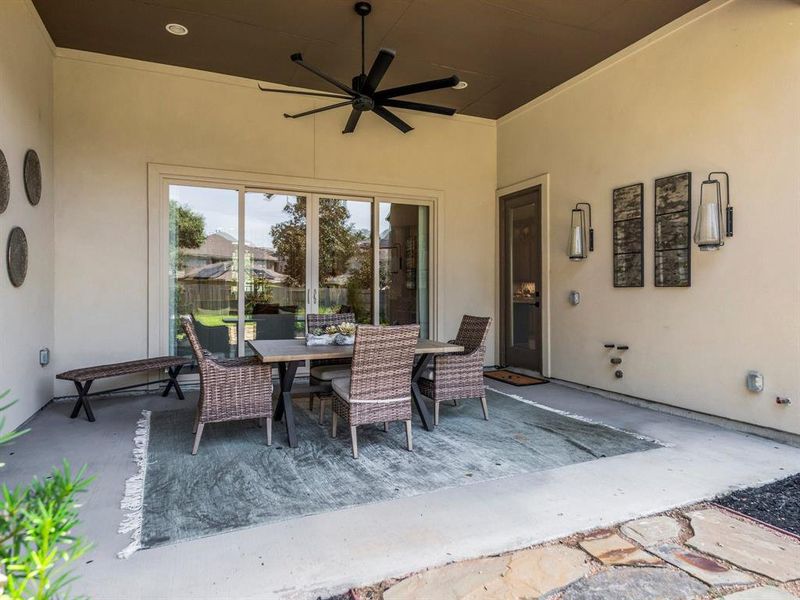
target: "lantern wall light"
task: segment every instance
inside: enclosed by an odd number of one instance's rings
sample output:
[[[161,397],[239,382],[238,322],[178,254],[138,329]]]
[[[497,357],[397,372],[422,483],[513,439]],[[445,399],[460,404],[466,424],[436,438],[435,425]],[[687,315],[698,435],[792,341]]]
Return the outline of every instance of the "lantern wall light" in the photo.
[[[722,230],[723,214],[721,188],[721,182],[716,176],[724,176],[726,181],[725,186],[726,195],[725,216],[725,237],[733,237],[733,208],[730,203],[729,178],[727,172],[711,172],[701,186],[701,191],[694,236],[694,240],[701,251],[715,251],[724,245]]]
[[[594,232],[592,227],[591,204],[584,202],[579,202],[571,212],[571,225],[568,252],[570,261],[580,261],[587,258],[587,245],[589,253],[594,250]],[[586,218],[588,212],[588,231],[586,225]]]

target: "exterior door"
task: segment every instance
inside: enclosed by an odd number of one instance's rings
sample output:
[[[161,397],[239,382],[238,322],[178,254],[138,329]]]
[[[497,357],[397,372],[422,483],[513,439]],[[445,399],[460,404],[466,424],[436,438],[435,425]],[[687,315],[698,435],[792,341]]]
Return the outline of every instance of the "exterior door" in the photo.
[[[501,197],[501,250],[500,254],[501,290],[501,362],[506,366],[523,368],[541,373],[542,363],[542,347],[541,268],[542,262],[541,237],[541,190],[539,186]]]

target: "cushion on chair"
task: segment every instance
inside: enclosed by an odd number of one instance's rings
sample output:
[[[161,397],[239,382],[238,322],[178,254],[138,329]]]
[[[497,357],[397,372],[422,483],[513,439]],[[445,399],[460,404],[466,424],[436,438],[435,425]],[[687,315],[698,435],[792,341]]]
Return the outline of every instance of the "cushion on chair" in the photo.
[[[420,377],[431,381],[435,380],[435,370],[432,368],[427,368],[421,373]]]
[[[315,366],[310,369],[310,376],[320,381],[332,381],[339,378],[349,378],[351,373],[350,367],[347,365],[322,365],[318,366]]]
[[[334,392],[341,398],[346,401],[349,401],[350,395],[350,377],[349,376],[345,377],[337,378],[332,381],[332,387]]]

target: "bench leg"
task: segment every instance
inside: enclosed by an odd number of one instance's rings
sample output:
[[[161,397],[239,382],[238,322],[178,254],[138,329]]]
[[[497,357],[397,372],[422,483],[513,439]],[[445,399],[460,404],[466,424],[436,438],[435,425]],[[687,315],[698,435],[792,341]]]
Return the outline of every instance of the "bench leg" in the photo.
[[[186,399],[178,382],[177,378],[183,366],[182,364],[177,366],[168,368],[168,375],[170,380],[162,393],[162,397],[166,397],[174,386],[177,397],[181,400]]]
[[[70,418],[76,418],[80,411],[81,407],[83,407],[87,417],[90,422],[94,422],[95,418],[89,401],[88,394],[90,388],[94,380],[90,380],[82,384],[78,381],[74,381],[74,384],[78,392],[78,399],[75,404],[72,412]]]

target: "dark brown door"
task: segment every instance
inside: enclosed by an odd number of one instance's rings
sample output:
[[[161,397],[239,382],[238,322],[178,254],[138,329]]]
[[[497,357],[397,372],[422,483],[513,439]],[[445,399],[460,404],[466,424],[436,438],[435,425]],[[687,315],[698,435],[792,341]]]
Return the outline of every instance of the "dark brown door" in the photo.
[[[539,186],[501,197],[501,236],[500,268],[501,276],[501,362],[506,366],[519,367],[541,373],[542,358],[541,265],[541,191]]]

